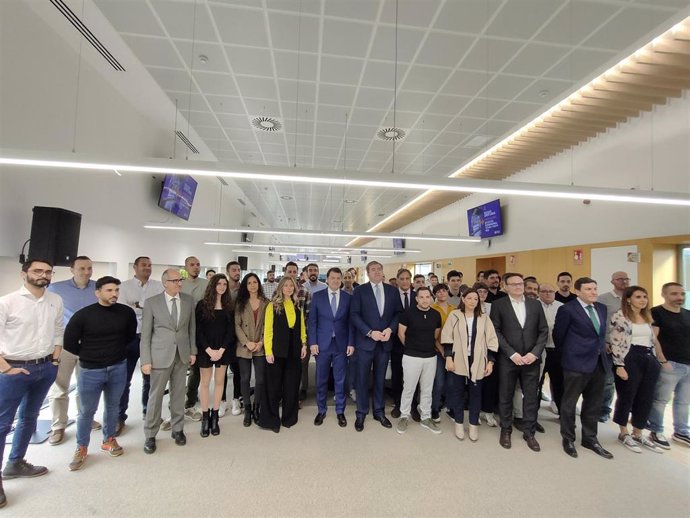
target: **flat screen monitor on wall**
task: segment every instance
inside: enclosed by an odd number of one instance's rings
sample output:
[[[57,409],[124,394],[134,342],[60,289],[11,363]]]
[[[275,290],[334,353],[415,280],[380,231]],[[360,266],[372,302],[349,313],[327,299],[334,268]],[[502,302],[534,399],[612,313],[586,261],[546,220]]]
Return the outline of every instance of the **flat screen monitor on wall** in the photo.
[[[475,237],[488,238],[501,235],[503,234],[503,226],[502,221],[500,200],[498,199],[482,205],[472,208],[467,211],[469,235]]]
[[[405,244],[405,239],[401,238],[393,238],[393,247],[396,251],[395,250],[394,255],[402,255],[404,254]]]
[[[185,220],[189,220],[189,218],[198,182],[188,175],[173,175],[169,174],[164,177],[163,185],[158,205],[163,209]]]

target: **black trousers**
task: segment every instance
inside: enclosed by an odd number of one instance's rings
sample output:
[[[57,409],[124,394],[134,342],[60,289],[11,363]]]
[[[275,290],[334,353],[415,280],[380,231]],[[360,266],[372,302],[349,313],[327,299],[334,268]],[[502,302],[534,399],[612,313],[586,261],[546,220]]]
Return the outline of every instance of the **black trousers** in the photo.
[[[195,406],[198,400],[198,391],[200,383],[200,371],[198,366],[195,362],[195,364],[189,367],[189,372],[187,380],[186,396],[185,409],[190,408]]]
[[[540,374],[540,367],[539,360],[529,365],[518,366],[505,356],[501,354],[498,361],[499,365],[499,412],[502,429],[511,429],[513,420],[513,400],[516,384],[519,379],[523,393],[523,432],[525,436],[534,435],[539,405],[538,385]]]
[[[302,369],[300,357],[290,356],[286,358],[275,357],[273,364],[267,363],[266,372],[265,396],[260,408],[259,426],[270,429],[279,428],[281,424],[287,428],[297,423],[299,406],[299,392]]]
[[[493,414],[497,412],[498,408],[499,394],[499,380],[500,376],[499,371],[500,368],[498,362],[494,362],[494,368],[490,376],[483,378],[481,386],[482,391],[481,406],[481,411],[485,413]]]
[[[543,384],[545,375],[548,374],[550,383],[551,398],[560,412],[562,398],[564,391],[564,375],[561,363],[562,353],[558,350],[554,348],[547,349],[544,372],[540,382],[539,391],[540,395]]]
[[[127,412],[129,404],[130,390],[131,382],[138,362],[140,357],[140,334],[137,334],[133,340],[127,346],[127,373],[126,384],[120,400],[119,411],[119,420],[125,422],[128,417]],[[142,405],[144,416],[146,413],[150,389],[150,375],[146,375],[142,374],[143,379],[142,388]]]
[[[582,443],[593,443],[597,441],[597,430],[606,376],[605,368],[599,360],[595,369],[592,373],[583,373],[566,370],[562,370],[563,376],[563,395],[559,406],[560,414],[560,427],[562,438],[575,442],[576,418],[576,405],[581,394],[583,401],[580,417],[582,429]]]
[[[232,374],[233,388],[233,399],[239,399],[242,394],[241,387],[241,371],[238,359],[234,357],[229,364],[229,369]],[[227,381],[226,383],[222,398],[223,401],[227,401]]]
[[[624,381],[616,373],[615,382],[617,397],[614,412],[613,421],[620,426],[627,426],[628,418],[632,412],[631,422],[634,428],[645,429],[653,402],[656,383],[660,372],[660,366],[650,347],[632,345],[624,361],[629,380]]]
[[[266,367],[267,363],[264,356],[254,356],[250,359],[242,358],[238,358],[238,362],[239,366],[241,383],[241,393],[243,400],[245,410],[251,410],[251,389],[250,384],[251,380],[252,364],[254,367],[255,380],[254,401],[254,405],[259,407],[265,390],[265,383]]]
[[[391,353],[391,383],[392,395],[395,407],[399,408],[401,403],[401,397],[403,389],[403,368],[402,364],[403,352],[403,346],[396,341],[393,342]]]

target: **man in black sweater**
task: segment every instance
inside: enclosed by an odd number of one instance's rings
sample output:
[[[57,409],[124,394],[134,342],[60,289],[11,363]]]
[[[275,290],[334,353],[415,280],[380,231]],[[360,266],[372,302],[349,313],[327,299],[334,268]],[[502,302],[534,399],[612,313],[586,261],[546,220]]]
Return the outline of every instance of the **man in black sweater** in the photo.
[[[90,438],[91,424],[102,393],[105,403],[102,450],[112,456],[120,456],[124,452],[115,439],[119,410],[119,402],[126,384],[127,372],[127,346],[136,335],[137,322],[135,313],[129,306],[117,304],[120,280],[108,276],[98,279],[96,286],[97,303],[88,306],[76,312],[68,324],[64,336],[64,349],[78,356],[81,369],[78,378],[78,389],[81,396],[81,407],[77,422],[77,448],[68,469],[73,471],[81,468],[86,458]]]

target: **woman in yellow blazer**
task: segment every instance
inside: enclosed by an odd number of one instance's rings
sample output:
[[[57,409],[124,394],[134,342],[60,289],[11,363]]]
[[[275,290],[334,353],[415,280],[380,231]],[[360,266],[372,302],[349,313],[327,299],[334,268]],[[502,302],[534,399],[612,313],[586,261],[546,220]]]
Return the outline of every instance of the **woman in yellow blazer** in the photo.
[[[264,394],[266,366],[263,338],[265,310],[268,302],[264,296],[261,283],[259,277],[253,273],[248,273],[243,279],[240,285],[235,303],[235,331],[237,339],[236,352],[240,368],[241,391],[245,407],[245,414],[243,423],[245,427],[251,426],[252,418],[257,422],[259,413],[260,403]],[[255,378],[254,403],[252,407],[250,384],[253,363]]]
[[[455,434],[458,439],[464,439],[464,410],[465,390],[469,392],[469,436],[472,441],[478,440],[479,419],[481,407],[482,392],[481,383],[484,377],[491,374],[495,360],[495,354],[498,349],[498,341],[494,327],[487,315],[482,312],[478,292],[474,289],[469,289],[462,295],[460,307],[449,315],[442,330],[441,339],[446,359],[446,369],[450,374],[448,378],[447,396],[455,419]]]
[[[299,309],[296,298],[297,286],[293,278],[285,276],[280,281],[271,301],[266,307],[264,325],[264,345],[267,363],[265,396],[261,406],[258,426],[278,432],[281,426],[290,427],[297,423],[299,406],[298,402],[301,377],[301,360],[307,355],[306,332],[303,312]]]

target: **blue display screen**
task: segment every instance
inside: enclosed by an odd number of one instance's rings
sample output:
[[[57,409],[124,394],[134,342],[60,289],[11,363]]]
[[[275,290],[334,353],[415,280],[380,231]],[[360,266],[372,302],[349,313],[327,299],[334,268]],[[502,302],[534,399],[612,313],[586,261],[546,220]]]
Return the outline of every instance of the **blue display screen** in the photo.
[[[173,175],[167,174],[164,179],[163,186],[158,205],[163,209],[185,220],[189,220],[191,210],[197,186],[197,181],[190,176],[186,175]]]
[[[502,221],[500,200],[498,199],[468,210],[467,212],[469,235],[476,237],[487,238],[497,236],[503,234],[503,226]]]

